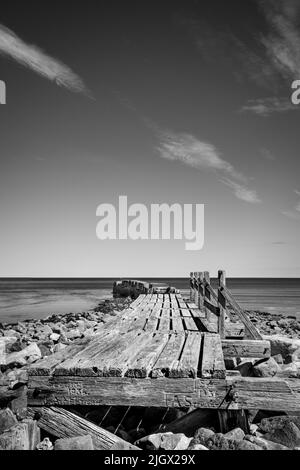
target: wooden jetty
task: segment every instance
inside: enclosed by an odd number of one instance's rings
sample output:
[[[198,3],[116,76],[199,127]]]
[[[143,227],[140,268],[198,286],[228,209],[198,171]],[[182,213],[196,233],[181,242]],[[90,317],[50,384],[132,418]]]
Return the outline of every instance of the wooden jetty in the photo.
[[[28,403],[34,409],[41,407],[62,407],[79,405],[145,407],[168,407],[203,408],[221,410],[235,410],[256,409],[300,411],[300,381],[296,379],[243,377],[236,371],[226,370],[224,359],[238,357],[269,358],[271,344],[263,339],[244,311],[237,303],[226,286],[225,272],[219,271],[218,289],[212,289],[208,272],[190,273],[190,299],[186,300],[179,294],[142,294],[128,308],[103,325],[103,331],[90,339],[86,339],[34,364],[29,368]]]

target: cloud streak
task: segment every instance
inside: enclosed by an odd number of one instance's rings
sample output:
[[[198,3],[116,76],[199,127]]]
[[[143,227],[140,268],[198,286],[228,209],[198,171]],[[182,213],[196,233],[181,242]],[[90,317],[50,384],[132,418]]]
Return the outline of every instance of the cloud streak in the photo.
[[[235,196],[239,199],[249,203],[259,203],[260,201],[255,190],[247,188],[247,178],[235,169],[232,164],[224,160],[214,145],[199,140],[190,134],[178,134],[168,131],[159,133],[160,140],[160,144],[157,149],[162,158],[172,161],[178,161],[190,167],[200,170],[208,170],[216,172],[220,178],[221,182],[232,189]]]
[[[296,220],[300,220],[300,200],[299,200],[294,207],[294,209],[293,210],[283,211],[282,214],[292,219]],[[299,198],[300,196],[300,191],[296,190],[294,190],[294,192]]]
[[[280,113],[292,111],[299,111],[300,109],[299,107],[294,105],[291,101],[285,98],[270,97],[268,98],[249,100],[248,103],[241,108],[241,112],[249,112],[263,117],[267,117],[275,113]]]
[[[300,77],[300,42],[299,23],[300,5],[298,0],[265,0],[262,2],[258,2],[263,12],[270,29],[268,34],[261,37],[261,42],[265,48],[266,53],[275,69],[285,78],[289,80]]]
[[[66,88],[73,92],[80,93],[90,96],[90,93],[81,78],[72,71],[69,67],[58,60],[48,55],[36,46],[27,44],[13,32],[0,24],[0,54],[14,60],[21,65],[54,82],[58,85]]]

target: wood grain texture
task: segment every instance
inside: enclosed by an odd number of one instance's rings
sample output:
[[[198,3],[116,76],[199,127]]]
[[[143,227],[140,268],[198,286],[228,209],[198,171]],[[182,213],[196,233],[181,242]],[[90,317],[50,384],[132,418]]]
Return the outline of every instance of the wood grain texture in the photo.
[[[265,340],[245,340],[247,339],[239,340],[234,340],[222,339],[222,345],[223,353],[225,358],[236,357],[242,357],[265,358],[270,357],[271,351],[270,342]]]
[[[155,379],[149,378],[141,379],[104,377],[37,376],[30,378],[28,396],[28,402],[30,406],[53,406],[87,405],[96,406],[100,405],[123,406],[164,407],[182,407],[236,409],[257,409],[299,411],[300,405],[300,387],[298,379],[255,378],[233,377],[223,379],[159,378]],[[236,393],[236,402],[231,401],[229,393],[233,389]]]
[[[74,437],[82,435],[90,435],[93,441],[94,449],[101,450],[140,450],[135,446],[89,421],[62,408],[50,407],[39,407],[38,409],[34,408],[28,408],[28,416],[32,418],[39,417],[38,422],[39,427],[49,433],[59,438],[63,438]]]
[[[201,378],[226,378],[226,372],[222,348],[221,340],[219,335],[205,334],[203,338],[202,358],[201,371]]]

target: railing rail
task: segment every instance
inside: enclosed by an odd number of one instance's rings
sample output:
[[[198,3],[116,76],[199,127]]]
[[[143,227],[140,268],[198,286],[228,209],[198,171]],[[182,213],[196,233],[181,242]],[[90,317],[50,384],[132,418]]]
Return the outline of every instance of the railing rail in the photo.
[[[225,329],[227,317],[231,318],[233,313],[244,325],[249,337],[253,339],[259,340],[263,339],[258,331],[249,319],[247,314],[239,305],[226,285],[226,274],[224,270],[218,270],[218,286],[216,292],[211,285],[210,279],[210,275],[208,271],[202,272],[190,272],[190,301],[195,304],[201,311],[205,311],[207,320],[210,321],[211,315],[212,314],[218,317],[218,332],[223,339],[226,336]]]

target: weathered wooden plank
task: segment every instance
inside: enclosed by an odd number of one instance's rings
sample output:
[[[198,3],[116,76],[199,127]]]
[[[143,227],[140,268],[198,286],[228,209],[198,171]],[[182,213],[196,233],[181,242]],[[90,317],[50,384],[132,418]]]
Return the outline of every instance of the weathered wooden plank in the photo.
[[[205,333],[203,338],[202,359],[201,370],[201,374],[202,378],[226,378],[226,371],[222,349],[222,346],[220,336],[211,334]]]
[[[197,332],[198,333],[189,333],[186,335],[184,345],[180,356],[176,364],[174,364],[170,372],[169,376],[173,378],[186,378],[184,377],[196,378],[198,374],[199,365],[200,357],[200,351],[202,338],[202,334]]]
[[[114,331],[105,337],[100,338],[95,338],[88,347],[82,350],[72,357],[67,358],[67,359],[56,366],[54,373],[56,375],[103,375],[103,368],[107,362],[121,352],[127,345],[133,342],[140,332],[140,329],[121,335]]]
[[[168,341],[170,335],[166,334],[154,334],[154,336],[149,338],[144,343],[142,348],[138,352],[134,360],[130,365],[125,375],[128,377],[143,378],[147,377],[152,369],[153,365],[155,364]]]
[[[185,329],[188,331],[199,331],[198,327],[197,327],[195,322],[193,318],[191,317],[183,317],[183,321],[185,325]]]
[[[151,374],[151,378],[166,377],[172,376],[173,372],[177,367],[179,358],[180,358],[183,347],[185,343],[185,335],[181,334],[172,334],[170,337],[166,346],[160,355],[152,370]]]
[[[56,353],[33,364],[28,367],[28,374],[35,375],[50,375],[55,368],[58,365],[69,357],[75,356],[78,352],[82,350],[85,346],[89,344],[91,340],[90,338],[86,338],[83,340],[79,340],[79,341]]]
[[[95,406],[101,405],[120,406],[189,407],[231,409],[255,409],[299,411],[300,405],[300,385],[298,379],[289,379],[232,377],[228,379],[184,379],[160,378],[156,379],[146,378],[142,380],[129,378],[64,376],[31,376],[29,382],[28,401],[31,406],[52,406],[86,405]],[[231,391],[235,392],[235,402],[230,397]]]
[[[227,301],[230,303],[234,310],[236,314],[244,324],[251,338],[261,340],[263,339],[261,335],[251,321],[247,315],[240,307],[228,289],[224,286],[221,289],[221,291]]]
[[[245,339],[241,340],[235,340],[223,339],[222,344],[223,354],[225,358],[236,357],[242,357],[265,358],[270,357],[271,352],[270,347],[270,342],[265,340],[249,340]]]
[[[175,316],[177,317],[172,317],[172,331],[179,332],[184,332],[184,326],[182,321],[182,317],[179,317]]]
[[[140,450],[135,446],[108,431],[81,417],[61,408],[52,407],[50,408],[41,407],[37,408],[28,408],[28,416],[34,418],[38,417],[38,426],[47,432],[59,438],[75,437],[81,435],[90,435],[95,449],[100,450]]]
[[[229,339],[232,338],[232,339],[236,338],[240,338],[241,339],[244,337],[245,333],[245,327],[242,323],[238,322],[225,321],[225,337]]]

